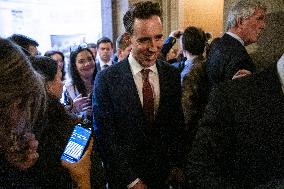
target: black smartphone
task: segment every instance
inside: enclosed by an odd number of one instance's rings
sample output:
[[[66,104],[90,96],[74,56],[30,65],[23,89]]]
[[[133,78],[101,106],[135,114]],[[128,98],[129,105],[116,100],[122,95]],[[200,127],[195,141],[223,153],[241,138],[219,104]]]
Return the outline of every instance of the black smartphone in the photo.
[[[81,124],[77,124],[74,129],[70,138],[67,144],[61,157],[61,159],[71,163],[75,163],[75,162],[79,161],[83,154],[85,150],[85,149],[88,145],[88,143],[91,137],[91,128],[84,128]]]

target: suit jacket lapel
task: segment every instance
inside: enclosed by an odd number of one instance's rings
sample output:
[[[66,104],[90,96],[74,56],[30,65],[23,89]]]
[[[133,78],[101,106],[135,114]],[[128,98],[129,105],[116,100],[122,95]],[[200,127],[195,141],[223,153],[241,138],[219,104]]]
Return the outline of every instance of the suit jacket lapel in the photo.
[[[131,93],[129,94],[122,94],[127,96],[127,100],[129,100],[125,103],[130,103],[130,107],[133,107],[133,110],[136,110],[137,114],[137,116],[141,118],[142,121],[143,119],[143,111],[137,88],[135,83],[134,80],[130,66],[128,61],[126,58],[126,60],[120,63],[121,64],[123,64],[124,65],[120,67],[121,69],[122,83],[125,83],[124,88],[125,86],[126,91],[128,91]]]
[[[101,71],[100,63],[98,59],[96,59],[96,67],[98,72]]]
[[[163,103],[163,102],[165,98],[165,94],[167,94],[165,90],[167,85],[167,79],[165,73],[165,72],[159,61],[158,60],[156,64],[159,76],[160,93],[160,97],[158,110],[156,115],[155,118],[156,122],[159,116],[159,112],[164,108],[162,106],[166,103]]]

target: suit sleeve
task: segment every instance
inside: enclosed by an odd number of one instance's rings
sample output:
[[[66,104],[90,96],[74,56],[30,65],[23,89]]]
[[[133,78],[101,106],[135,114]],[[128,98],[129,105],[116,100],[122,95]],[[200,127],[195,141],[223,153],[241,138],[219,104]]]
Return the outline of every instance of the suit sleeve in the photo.
[[[226,51],[225,51],[223,46],[221,46],[226,44],[219,44],[215,46],[213,45],[209,55],[207,63],[208,63],[208,69],[209,73],[208,76],[210,88],[217,86],[220,82],[222,82],[232,80],[233,76],[241,69],[245,69],[251,71],[251,72],[255,72],[255,66],[252,61],[245,48],[242,46],[234,44],[230,46],[226,46]]]
[[[218,85],[223,79],[223,75],[225,67],[226,62],[230,61],[229,60],[229,57],[225,54],[221,52],[219,48],[213,45],[208,58],[207,63],[208,67],[207,65],[208,80],[210,88],[212,88]]]
[[[187,177],[192,189],[193,188],[199,188],[210,189],[214,188],[219,189],[226,188],[235,188],[233,184],[233,180],[231,179],[229,170],[233,163],[230,161],[230,157],[233,152],[232,139],[231,135],[233,126],[232,125],[230,110],[227,105],[226,94],[215,89],[210,96],[210,100],[200,124],[194,141],[193,142],[192,150],[186,154],[185,167]]]
[[[114,115],[112,106],[111,95],[109,94],[108,85],[109,84],[107,78],[103,75],[104,71],[98,74],[95,83],[94,93],[93,100],[94,124],[94,129],[97,137],[98,143],[98,147],[102,156],[102,158],[105,162],[107,171],[115,170],[116,176],[121,178],[119,182],[126,186],[135,180],[137,177],[133,172],[130,167],[127,160],[126,156],[124,152],[125,151],[124,147],[119,144],[117,139],[116,130],[114,119]]]
[[[246,53],[245,49],[240,49],[239,52],[234,52],[236,53],[231,55],[232,57],[230,61],[226,64],[225,73],[226,73],[224,77],[225,77],[225,81],[228,80],[232,80],[233,76],[240,70],[243,69],[247,70],[253,73],[254,71],[255,73],[255,66],[247,52]]]
[[[174,45],[176,41],[177,40],[173,37],[167,37],[167,38],[164,43],[162,47],[161,52],[164,57],[166,57],[167,54]]]
[[[170,78],[175,83],[172,85],[176,87],[174,87],[168,86],[172,88],[167,91],[173,90],[176,92],[172,94],[174,94],[169,101],[169,102],[173,103],[171,105],[171,117],[169,120],[170,125],[169,130],[170,128],[169,133],[171,133],[169,146],[169,156],[168,154],[169,159],[170,167],[179,167],[183,166],[184,160],[184,128],[184,119],[182,107],[181,102],[181,89],[180,76],[179,72],[175,69],[175,77]]]

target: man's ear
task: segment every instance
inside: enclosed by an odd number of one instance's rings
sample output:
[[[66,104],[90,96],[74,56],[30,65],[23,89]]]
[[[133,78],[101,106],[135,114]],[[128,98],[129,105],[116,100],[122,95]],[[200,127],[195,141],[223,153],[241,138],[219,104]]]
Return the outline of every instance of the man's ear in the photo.
[[[126,32],[125,33],[125,39],[127,42],[128,44],[128,42],[131,43],[131,37],[130,33]]]
[[[117,57],[120,58],[121,58],[122,54],[121,56],[122,52],[122,51],[119,47],[117,50]]]
[[[244,19],[245,18],[239,18],[237,21],[236,26],[238,27],[242,27]]]

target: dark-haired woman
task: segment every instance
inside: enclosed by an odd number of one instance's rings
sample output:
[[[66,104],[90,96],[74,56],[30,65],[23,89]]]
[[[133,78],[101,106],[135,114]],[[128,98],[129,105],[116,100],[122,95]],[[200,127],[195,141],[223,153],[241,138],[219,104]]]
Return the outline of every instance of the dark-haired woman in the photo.
[[[65,58],[64,54],[60,51],[52,50],[45,52],[44,56],[50,57],[51,58],[56,61],[57,65],[59,69],[60,71],[61,69],[62,75],[61,81],[62,79],[62,82],[65,78]]]
[[[83,165],[85,165],[86,170],[82,169],[79,173],[80,177],[72,175],[73,171],[72,166],[65,163],[67,166],[67,170],[61,165],[62,161],[60,159],[66,145],[76,123],[80,121],[77,117],[66,111],[64,107],[60,102],[63,88],[63,84],[61,80],[62,73],[58,68],[55,61],[47,57],[35,57],[31,58],[31,62],[36,71],[38,71],[44,77],[46,89],[48,95],[47,118],[46,125],[42,132],[39,144],[39,149],[40,157],[36,167],[38,171],[41,171],[42,178],[39,179],[42,184],[45,188],[72,188],[74,185],[74,177],[75,179],[75,184],[83,184],[84,188],[90,188],[91,184],[91,169],[89,157],[82,158],[83,161],[78,161],[76,169],[82,168]],[[98,179],[97,174],[94,177],[93,187],[98,188]],[[71,174],[68,173],[69,170]]]
[[[70,58],[69,73],[70,79],[65,82],[64,89],[63,101],[65,105],[68,105],[71,112],[81,116],[84,118],[90,117],[92,116],[91,93],[92,95],[94,81],[97,71],[95,61],[92,52],[87,48],[80,47],[70,52]]]

